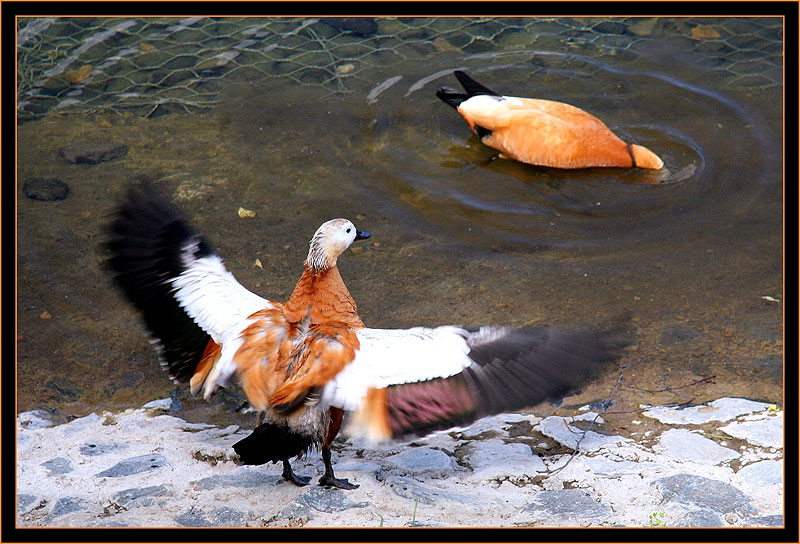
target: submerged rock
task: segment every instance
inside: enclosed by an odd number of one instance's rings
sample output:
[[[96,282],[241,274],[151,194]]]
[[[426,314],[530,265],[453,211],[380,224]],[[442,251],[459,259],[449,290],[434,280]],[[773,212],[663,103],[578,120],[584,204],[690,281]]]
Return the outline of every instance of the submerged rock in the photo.
[[[96,164],[113,160],[123,156],[128,153],[128,146],[122,143],[114,142],[83,142],[64,147],[59,150],[60,155],[69,163],[78,164]]]
[[[23,193],[29,198],[42,201],[51,201],[64,200],[68,196],[70,189],[66,183],[56,178],[31,178],[24,183],[23,188]]]

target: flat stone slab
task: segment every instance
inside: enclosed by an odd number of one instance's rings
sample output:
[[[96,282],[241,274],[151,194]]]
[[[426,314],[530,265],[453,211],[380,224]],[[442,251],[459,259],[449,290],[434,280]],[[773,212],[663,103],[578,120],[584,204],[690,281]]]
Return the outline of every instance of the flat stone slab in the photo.
[[[639,473],[642,463],[638,462],[624,460],[618,461],[601,456],[587,457],[583,462],[593,473],[598,475],[612,478],[627,474]]]
[[[661,492],[666,502],[692,506],[702,509],[709,509],[722,514],[732,512],[738,514],[754,514],[758,511],[752,506],[750,498],[737,488],[724,482],[690,474],[679,474],[657,480],[653,483]]]
[[[21,493],[17,495],[17,513],[20,514],[24,513],[36,504],[37,497],[30,494]]]
[[[226,507],[224,507],[206,512],[201,508],[194,507],[182,513],[175,517],[175,520],[178,525],[184,527],[242,527],[247,525],[248,514]]]
[[[671,429],[662,433],[659,443],[653,449],[669,459],[684,461],[692,461],[716,465],[740,457],[739,453],[734,450],[721,446],[714,441],[686,429]]]
[[[251,468],[243,467],[231,473],[212,476],[195,482],[196,487],[207,490],[230,487],[241,488],[256,488],[273,486],[283,481],[281,477]]]
[[[784,516],[780,515],[771,515],[769,516],[757,516],[745,519],[742,524],[743,526],[750,527],[784,527]]]
[[[532,453],[530,446],[522,443],[505,443],[497,438],[473,443],[468,446],[470,453],[464,458],[474,470],[476,478],[488,480],[512,477],[532,477],[547,470],[543,460]]]
[[[67,514],[79,511],[84,510],[86,502],[84,498],[74,497],[63,497],[57,500],[52,509],[49,515],[50,519],[58,518]]]
[[[535,514],[538,519],[570,520],[581,520],[598,521],[609,517],[612,513],[611,507],[598,501],[595,493],[579,489],[562,489],[564,490],[543,491],[535,495],[529,505],[524,508],[524,512]]]
[[[500,415],[486,417],[479,419],[467,427],[454,431],[464,438],[476,437],[484,433],[489,432],[497,434],[505,434],[505,428],[515,423],[525,421],[535,425],[542,419],[532,415],[522,414],[498,414]]]
[[[616,435],[606,435],[590,430],[585,431],[570,423],[577,418],[566,418],[558,416],[551,416],[546,418],[534,428],[539,432],[574,450],[579,447],[581,451],[588,452],[596,451],[604,447],[613,447],[621,443],[630,442],[632,440]],[[585,414],[582,419],[590,419]]]
[[[58,457],[42,463],[41,466],[45,468],[49,471],[49,475],[59,475],[66,474],[74,470],[73,464],[67,458]]]
[[[348,493],[339,489],[329,489],[321,487],[313,487],[307,492],[297,498],[295,501],[316,511],[329,513],[347,510],[355,508],[363,508],[369,506],[369,502],[359,502],[353,501]]]
[[[163,497],[172,495],[169,490],[165,485],[159,485],[157,486],[150,486],[142,488],[133,488],[124,490],[118,493],[114,497],[114,502],[119,505],[128,508],[150,506],[156,503],[156,497]]]
[[[675,524],[670,526],[678,527],[724,527],[725,525],[721,516],[717,511],[711,510],[698,510],[690,512],[686,515],[678,520]]]
[[[784,463],[781,461],[766,460],[753,463],[743,467],[736,473],[736,479],[744,485],[755,487],[759,487],[777,485],[783,485],[783,475]]]
[[[111,442],[105,443],[92,441],[84,444],[80,449],[80,453],[86,456],[98,456],[118,452],[128,448],[127,444],[119,442]]]
[[[398,468],[409,472],[418,473],[425,473],[430,476],[432,475],[443,476],[456,470],[457,466],[454,460],[448,455],[442,451],[426,447],[416,447],[407,449],[400,453],[387,457],[386,461]]]
[[[170,465],[165,457],[159,454],[152,454],[123,460],[110,468],[97,474],[97,477],[125,477],[157,469]]]
[[[147,403],[142,406],[143,409],[151,409],[164,411],[168,411],[172,408],[173,404],[173,399],[169,398],[159,399]]]
[[[643,412],[645,416],[654,418],[665,424],[681,425],[692,424],[697,425],[715,421],[729,421],[743,415],[766,410],[770,404],[738,398],[731,398],[727,397],[710,402],[706,405],[683,408],[667,407],[661,406],[648,409]]]
[[[423,504],[434,505],[446,501],[464,504],[479,504],[481,500],[472,496],[430,486],[405,477],[392,477],[386,480],[386,482],[390,489],[398,496],[416,501],[418,501]]]
[[[752,444],[764,447],[783,448],[783,413],[781,413],[758,420],[746,421],[737,421],[719,429],[737,438],[743,439]]]

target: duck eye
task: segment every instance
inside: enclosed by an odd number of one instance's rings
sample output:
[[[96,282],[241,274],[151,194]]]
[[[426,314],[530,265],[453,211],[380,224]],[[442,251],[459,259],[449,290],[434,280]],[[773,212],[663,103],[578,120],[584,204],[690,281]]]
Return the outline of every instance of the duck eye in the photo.
[[[351,228],[347,228],[346,232],[349,233],[351,232]]]

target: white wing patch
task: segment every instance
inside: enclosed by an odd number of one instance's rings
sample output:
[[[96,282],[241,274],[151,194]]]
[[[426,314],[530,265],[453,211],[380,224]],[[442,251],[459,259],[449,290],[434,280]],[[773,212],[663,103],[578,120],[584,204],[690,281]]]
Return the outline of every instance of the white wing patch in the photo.
[[[240,333],[247,317],[258,310],[273,307],[269,301],[253,293],[241,285],[230,272],[226,270],[219,256],[209,255],[187,264],[186,270],[172,281],[175,297],[186,312],[202,329],[208,333],[217,344],[223,344]]]
[[[370,387],[383,388],[396,384],[409,383],[447,377],[457,374],[474,362],[468,356],[470,349],[467,343],[470,332],[453,325],[434,328],[390,329],[360,329],[356,331],[360,346],[353,361],[325,386],[320,400],[323,404],[336,406],[349,411],[356,410]]]

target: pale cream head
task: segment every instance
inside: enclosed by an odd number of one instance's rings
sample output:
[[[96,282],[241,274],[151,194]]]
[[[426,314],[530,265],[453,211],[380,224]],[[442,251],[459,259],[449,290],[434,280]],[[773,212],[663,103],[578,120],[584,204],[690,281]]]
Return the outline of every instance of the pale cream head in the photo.
[[[350,220],[338,218],[323,223],[317,230],[312,238],[306,264],[309,268],[319,271],[329,269],[336,265],[337,258],[357,239],[369,238],[370,233],[357,230]]]

